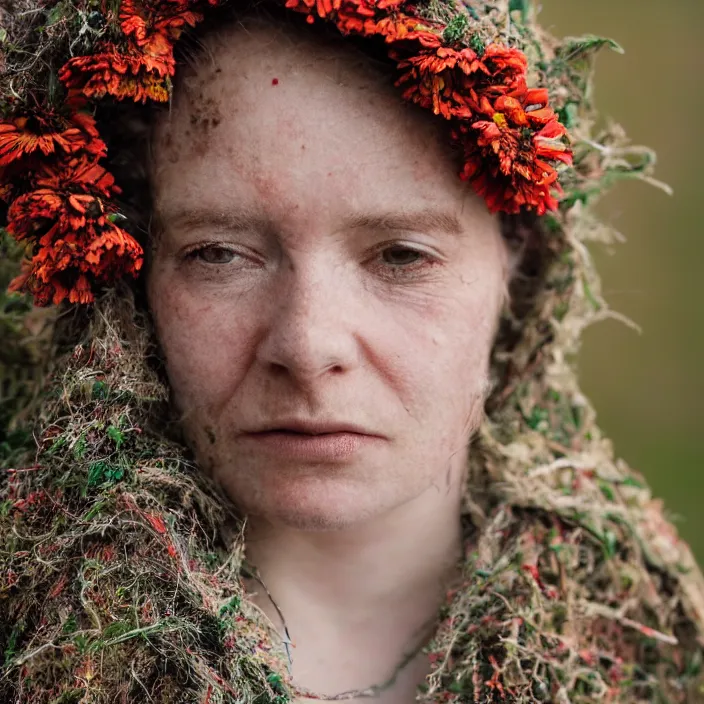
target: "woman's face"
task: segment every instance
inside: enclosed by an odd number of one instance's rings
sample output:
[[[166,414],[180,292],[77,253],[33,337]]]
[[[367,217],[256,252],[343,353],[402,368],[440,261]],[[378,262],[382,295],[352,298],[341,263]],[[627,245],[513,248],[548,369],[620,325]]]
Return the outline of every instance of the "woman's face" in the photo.
[[[196,457],[246,513],[280,524],[304,528],[335,528],[377,517],[461,478],[468,438],[480,419],[491,346],[505,288],[506,256],[497,221],[461,181],[440,131],[427,116],[402,103],[395,89],[350,51],[295,37],[288,31],[256,26],[207,40],[206,52],[179,87],[171,113],[158,124],[154,146],[153,181],[158,229],[147,287],[176,403]]]

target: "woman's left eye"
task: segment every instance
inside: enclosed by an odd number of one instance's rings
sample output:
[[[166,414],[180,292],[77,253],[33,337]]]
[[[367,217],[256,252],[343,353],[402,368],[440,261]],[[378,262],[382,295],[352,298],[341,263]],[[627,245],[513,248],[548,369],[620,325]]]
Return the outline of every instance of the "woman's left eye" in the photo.
[[[207,264],[220,265],[231,263],[239,254],[232,249],[227,247],[216,245],[209,245],[197,249],[189,253],[189,257],[199,260]]]
[[[426,259],[426,255],[422,252],[402,245],[394,245],[385,248],[380,254],[384,263],[392,267],[407,267],[418,263],[418,262]]]
[[[401,242],[385,243],[385,244],[377,248],[372,260],[372,269],[376,271],[377,275],[392,281],[405,282],[422,279],[432,271],[437,265],[442,263],[442,256],[427,251],[423,248],[414,246]]]

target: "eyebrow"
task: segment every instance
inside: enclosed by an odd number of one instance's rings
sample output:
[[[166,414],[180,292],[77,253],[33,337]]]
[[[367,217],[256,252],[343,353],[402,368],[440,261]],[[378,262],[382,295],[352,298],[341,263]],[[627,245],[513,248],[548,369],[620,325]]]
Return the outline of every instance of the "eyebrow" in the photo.
[[[358,230],[395,232],[402,231],[428,231],[443,232],[458,236],[464,231],[457,216],[430,207],[422,210],[399,212],[395,211],[359,214],[345,218],[342,230]],[[270,231],[275,229],[274,223],[255,209],[246,209],[233,208],[219,212],[208,208],[192,207],[158,213],[158,220],[163,224],[168,221],[171,227],[192,227],[205,224],[235,231],[253,230]]]
[[[431,209],[424,209],[417,211],[380,213],[376,214],[367,214],[351,217],[346,223],[347,229],[358,229],[388,231],[400,231],[404,230],[423,231],[439,231],[454,235],[460,235],[463,229],[457,217],[443,211]]]
[[[272,225],[271,221],[263,216],[255,210],[247,209],[229,209],[222,211],[216,211],[210,208],[198,207],[190,207],[188,208],[177,208],[173,210],[157,210],[157,217],[162,226],[168,223],[172,227],[187,228],[205,224],[212,225],[235,231],[270,229]]]

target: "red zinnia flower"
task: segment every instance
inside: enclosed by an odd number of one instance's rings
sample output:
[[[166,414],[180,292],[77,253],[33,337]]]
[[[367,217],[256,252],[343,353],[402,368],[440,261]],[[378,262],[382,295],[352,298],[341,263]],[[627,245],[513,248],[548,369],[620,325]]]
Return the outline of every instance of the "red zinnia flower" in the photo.
[[[307,21],[313,22],[315,15],[324,19],[329,17],[334,11],[338,10],[341,4],[341,0],[287,0],[286,7],[295,11],[308,15]]]
[[[335,22],[339,30],[344,34],[360,34],[364,36],[371,36],[382,34],[382,29],[379,24],[380,20],[385,19],[400,21],[401,17],[394,11],[403,3],[398,0],[390,0],[375,2],[371,0],[344,0],[337,11]],[[403,26],[398,26],[395,31],[403,32]]]
[[[103,207],[99,199],[92,195],[71,193],[63,194],[47,188],[41,188],[17,198],[9,208],[7,230],[16,240],[36,239],[45,245],[57,235],[82,230],[90,219],[103,216]]]
[[[127,98],[144,103],[150,100],[165,102],[169,100],[170,88],[169,77],[175,74],[174,42],[179,38],[186,26],[195,26],[202,18],[201,14],[190,10],[187,3],[122,0],[120,12],[121,28],[129,40],[124,47],[108,42],[103,43],[95,54],[71,58],[59,71],[59,78],[69,90],[70,96],[75,100],[80,97],[99,99],[109,94],[120,101]]]
[[[49,189],[42,189],[20,197],[13,202],[8,212],[7,232],[19,241],[33,238],[45,223],[54,221],[62,206],[62,199],[59,194]]]
[[[77,157],[67,162],[43,167],[33,176],[34,190],[19,197],[13,202],[8,211],[8,232],[19,240],[30,239],[41,236],[50,224],[58,220],[65,220],[70,228],[77,229],[84,225],[83,215],[88,207],[95,207],[96,198],[107,197],[120,193],[120,189],[115,185],[113,176],[95,162],[82,157]],[[67,210],[63,209],[66,203],[73,207]],[[98,208],[102,211],[102,205]]]
[[[8,209],[8,232],[19,241],[27,240],[36,247],[31,260],[24,266],[22,274],[13,282],[11,290],[33,293],[37,305],[57,304],[66,298],[71,302],[87,303],[93,300],[92,284],[110,281],[126,273],[136,275],[142,264],[142,248],[132,237],[114,224],[103,199],[119,193],[112,176],[94,160],[83,155],[42,167],[33,178],[35,189],[17,198]]]
[[[547,90],[527,90],[524,82],[520,82],[517,88],[509,94],[500,96],[492,102],[486,95],[472,94],[472,108],[486,118],[476,121],[469,127],[462,125],[453,134],[463,145],[465,150],[465,165],[461,176],[472,183],[476,191],[486,199],[491,210],[516,213],[522,208],[533,209],[540,215],[557,208],[557,201],[551,190],[559,192],[558,173],[550,162],[559,161],[569,165],[572,159],[571,151],[560,139],[567,134],[553,110],[547,107]]]

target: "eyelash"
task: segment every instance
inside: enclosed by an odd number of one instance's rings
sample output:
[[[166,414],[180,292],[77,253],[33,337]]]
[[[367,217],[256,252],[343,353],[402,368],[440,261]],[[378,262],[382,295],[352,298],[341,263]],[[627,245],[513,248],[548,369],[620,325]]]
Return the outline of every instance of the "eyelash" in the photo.
[[[384,253],[397,250],[403,253],[411,253],[418,256],[418,258],[406,265],[395,265],[382,262],[377,265],[382,271],[381,273],[388,278],[395,280],[406,280],[417,279],[421,277],[426,273],[428,269],[438,264],[438,258],[423,249],[408,244],[404,242],[386,242],[376,248],[374,256],[370,261],[379,263]]]
[[[234,249],[219,243],[207,243],[209,244],[199,245],[187,251],[184,256],[188,261],[195,261],[206,266],[226,266],[232,262],[207,262],[202,257],[203,253],[215,250],[219,250],[231,253],[235,257],[241,256]]]
[[[368,263],[376,263],[377,269],[384,269],[380,273],[384,276],[395,280],[417,278],[423,274],[428,268],[438,264],[438,258],[426,251],[403,242],[392,241],[383,243],[376,248],[374,256],[367,260]],[[210,244],[199,245],[186,252],[184,256],[187,260],[195,262],[206,267],[226,267],[234,262],[208,262],[204,260],[202,255],[207,251],[220,250],[231,253],[234,257],[245,258],[234,249],[219,243],[208,243]],[[396,265],[380,262],[384,254],[395,250],[405,253],[412,253],[419,258],[407,264]]]

